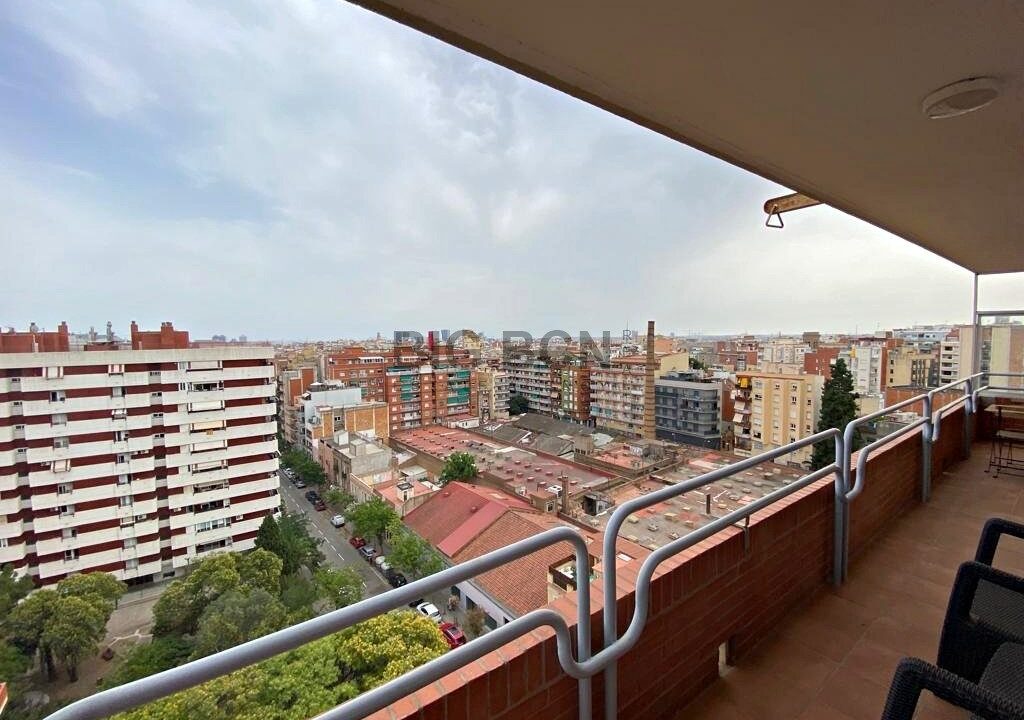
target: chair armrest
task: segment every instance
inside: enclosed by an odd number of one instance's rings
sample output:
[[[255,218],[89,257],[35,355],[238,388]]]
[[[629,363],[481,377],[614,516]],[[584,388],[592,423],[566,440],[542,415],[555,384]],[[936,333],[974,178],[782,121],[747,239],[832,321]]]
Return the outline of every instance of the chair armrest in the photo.
[[[1000,537],[1005,534],[1024,539],[1024,524],[1000,518],[990,518],[984,525],[976,552],[975,561],[987,565],[992,565]]]
[[[937,662],[938,666],[970,681],[977,682],[993,655],[1002,643],[1010,641],[1019,643],[1024,642],[1024,637],[1007,629],[1014,627],[1015,618],[991,617],[972,615],[980,581],[984,581],[1021,597],[1021,604],[1024,605],[1024,579],[982,564],[972,561],[961,564],[950,597],[940,639]],[[991,610],[1006,612],[1006,608],[997,603]],[[1009,610],[1012,615],[1015,609],[1011,606]]]
[[[928,690],[943,701],[964,709],[987,720],[1018,720],[1024,716],[1024,708],[998,695],[956,675],[917,658],[904,658],[897,666],[882,716],[882,720],[912,720],[922,690]]]

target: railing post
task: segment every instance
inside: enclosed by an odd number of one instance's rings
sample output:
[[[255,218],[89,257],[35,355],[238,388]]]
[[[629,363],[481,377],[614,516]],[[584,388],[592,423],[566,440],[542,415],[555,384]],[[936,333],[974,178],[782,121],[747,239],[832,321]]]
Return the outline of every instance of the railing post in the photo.
[[[973,434],[973,430],[975,414],[973,387],[974,387],[974,379],[972,376],[967,382],[965,386],[965,392],[967,399],[965,403],[965,409],[963,423],[962,450],[961,456],[964,461],[970,457]]]
[[[850,449],[842,434],[837,433],[834,441],[835,449],[836,476],[833,484],[835,493],[834,512],[833,584],[838,587],[845,581],[846,571],[846,556],[848,544],[848,532],[849,510],[845,495],[847,491],[844,480],[850,461]]]
[[[928,392],[923,401],[925,422],[922,428],[922,462],[921,495],[923,502],[928,502],[930,497],[933,456],[933,440],[932,429],[933,425],[932,410],[932,394]]]

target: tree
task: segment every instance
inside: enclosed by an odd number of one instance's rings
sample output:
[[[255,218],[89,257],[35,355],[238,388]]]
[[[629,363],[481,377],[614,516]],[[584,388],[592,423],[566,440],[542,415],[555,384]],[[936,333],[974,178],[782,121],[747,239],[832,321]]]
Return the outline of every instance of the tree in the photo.
[[[831,378],[825,381],[823,391],[818,432],[833,428],[843,432],[847,424],[857,417],[857,395],[854,391],[853,378],[843,359],[837,359],[832,371]],[[835,461],[835,443],[833,437],[814,444],[811,464],[813,469],[820,469]],[[854,434],[852,451],[859,449],[864,444],[859,432]]]
[[[298,574],[282,577],[282,590],[279,598],[290,614],[290,625],[301,619],[312,616],[312,607],[320,597],[319,588],[313,581]]]
[[[292,651],[149,704],[121,716],[125,720],[232,720],[236,718],[293,718],[314,716],[446,652],[448,648],[433,621],[410,612],[398,612],[380,616],[337,634],[308,643]]]
[[[403,526],[399,525],[391,531],[391,548],[388,554],[389,563],[407,575],[416,576],[426,576],[434,573],[444,568],[444,563],[437,551],[428,543],[408,530]]]
[[[0,678],[4,678],[5,681],[13,681],[21,675],[26,672],[30,664],[30,659],[14,645],[4,639],[0,639]]]
[[[306,567],[314,571],[325,559],[319,548],[321,541],[312,537],[309,532],[307,519],[301,515],[283,513],[278,523],[284,544],[283,569],[283,574],[291,574],[295,572],[301,567]]]
[[[475,458],[471,453],[463,452],[453,452],[446,459],[439,479],[442,485],[454,480],[468,480],[477,476],[478,472],[475,462]]]
[[[350,494],[338,488],[331,487],[324,495],[325,502],[337,512],[343,512],[355,502],[355,498]]]
[[[354,528],[357,534],[364,537],[376,536],[379,546],[383,547],[385,532],[399,521],[398,515],[390,504],[380,498],[375,497],[350,508],[347,518]]]
[[[466,611],[465,616],[465,628],[475,637],[479,637],[483,632],[486,621],[486,613],[479,607],[473,607]]]
[[[241,581],[245,585],[251,588],[260,588],[275,596],[279,594],[280,590],[283,561],[276,555],[266,550],[258,548],[237,557],[237,566]]]
[[[697,358],[690,357],[688,363],[690,369],[697,370],[707,370],[708,366],[705,362]]]
[[[44,633],[60,597],[54,590],[42,589],[28,596],[12,610],[7,619],[6,624],[13,642],[22,652],[31,657],[38,653],[47,679],[53,679],[55,672],[55,666],[52,649]]]
[[[109,604],[111,610],[116,607],[117,603],[127,590],[127,585],[108,573],[102,572],[90,572],[70,576],[60,581],[56,589],[58,594],[62,596],[75,596],[102,602]]]
[[[514,394],[510,396],[509,403],[509,410],[510,414],[517,415],[524,414],[529,412],[529,401],[525,396]]]
[[[206,656],[273,632],[284,627],[288,612],[278,599],[262,588],[256,588],[248,591],[237,589],[229,590],[208,605],[199,619],[192,659]]]
[[[53,655],[60,660],[67,670],[70,681],[77,682],[77,666],[83,658],[96,652],[98,643],[104,634],[108,616],[103,610],[110,606],[104,600],[100,605],[85,598],[69,595],[58,597],[52,608],[52,613],[45,626],[41,638],[42,643],[52,650]]]
[[[268,551],[278,556],[283,561],[285,558],[286,550],[284,541],[279,524],[273,514],[267,514],[262,522],[257,534],[254,547]]]
[[[361,576],[356,570],[350,567],[346,567],[339,569],[322,568],[316,571],[315,580],[319,596],[330,602],[334,609],[338,609],[359,602],[363,597],[365,586]]]
[[[125,656],[113,672],[106,676],[101,684],[101,689],[107,689],[176,667],[187,661],[192,651],[192,646],[183,638],[171,636],[170,637],[156,638],[148,643],[135,645]]]
[[[5,565],[0,568],[0,620],[7,617],[9,612],[17,605],[20,600],[28,595],[34,587],[28,574],[16,578],[13,565]]]
[[[221,553],[209,556],[193,564],[190,573],[185,577],[175,581],[162,593],[153,608],[153,632],[156,637],[171,635],[191,634],[195,632],[200,615],[213,600],[228,591],[237,588],[242,582],[236,563],[235,553]]]

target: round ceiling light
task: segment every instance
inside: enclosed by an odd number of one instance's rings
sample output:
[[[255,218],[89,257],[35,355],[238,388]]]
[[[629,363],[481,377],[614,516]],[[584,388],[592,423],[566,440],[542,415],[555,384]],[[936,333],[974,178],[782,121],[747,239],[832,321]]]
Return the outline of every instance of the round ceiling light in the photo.
[[[922,110],[929,119],[942,119],[963,115],[985,107],[996,99],[1000,90],[998,82],[992,77],[971,78],[948,85],[929,94],[922,102]]]

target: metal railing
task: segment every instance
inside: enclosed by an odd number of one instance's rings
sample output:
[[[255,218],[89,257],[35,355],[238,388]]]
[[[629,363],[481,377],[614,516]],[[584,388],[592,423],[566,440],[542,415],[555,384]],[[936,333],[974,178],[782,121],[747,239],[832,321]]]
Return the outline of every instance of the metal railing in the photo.
[[[651,581],[660,563],[725,529],[739,527],[745,531],[753,514],[829,475],[834,475],[835,533],[833,580],[838,584],[845,580],[848,551],[849,505],[865,489],[867,461],[874,450],[921,427],[927,461],[921,483],[924,498],[930,483],[932,445],[937,439],[943,413],[962,402],[968,414],[976,413],[979,393],[992,388],[977,382],[982,376],[1020,377],[1024,374],[979,373],[901,402],[850,422],[842,433],[832,428],[621,504],[612,514],[605,530],[602,552],[604,649],[592,656],[589,585],[578,588],[575,656],[572,632],[562,615],[545,607],[528,613],[455,650],[319,715],[316,720],[354,720],[376,711],[536,629],[547,627],[555,632],[558,660],[564,672],[578,681],[580,719],[592,719],[591,677],[601,671],[605,674],[605,720],[617,718],[617,661],[640,640],[648,617]],[[560,526],[385,593],[207,657],[79,700],[49,716],[49,720],[89,720],[128,710],[229,673],[345,629],[430,593],[469,579],[541,549],[566,541],[574,546],[577,578],[589,578],[590,570],[586,541],[576,529]],[[834,461],[653,551],[642,563],[636,580],[634,613],[624,634],[617,638],[616,585],[616,542],[619,530],[630,514],[831,438],[835,444]],[[924,417],[870,443],[859,451],[855,481],[852,472],[852,444],[858,426],[919,402],[924,403]],[[964,396],[934,411],[934,394],[961,386],[965,388]]]

